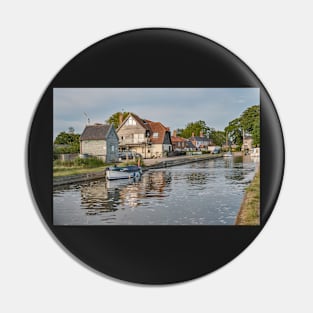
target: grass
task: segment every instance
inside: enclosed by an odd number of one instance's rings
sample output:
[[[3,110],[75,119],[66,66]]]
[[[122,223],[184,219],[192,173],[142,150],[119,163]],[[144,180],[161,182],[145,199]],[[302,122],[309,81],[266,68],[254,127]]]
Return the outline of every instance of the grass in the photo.
[[[258,170],[254,178],[249,186],[247,187],[243,202],[242,201],[241,207],[237,216],[236,225],[260,225],[260,171]]]
[[[107,165],[101,160],[96,158],[92,158],[84,159],[76,158],[76,159],[69,161],[65,161],[55,160],[53,164],[53,177],[68,176],[77,174],[81,174],[93,172],[99,172],[104,170],[108,165]]]
[[[104,171],[107,166],[103,166],[95,168],[85,168],[81,166],[65,167],[59,166],[61,167],[54,167],[53,170],[53,176],[55,177],[68,176],[72,175],[89,173],[94,172],[99,172]]]
[[[87,159],[77,159],[70,161],[62,161],[56,160],[53,164],[53,177],[58,177],[75,175],[80,174],[91,173],[104,171],[108,167],[114,164],[106,164],[102,161],[98,159],[94,158],[89,158]],[[118,163],[118,167],[119,166],[138,165],[138,160],[133,161],[129,160],[128,162]],[[141,166],[144,166],[143,160],[141,160]]]

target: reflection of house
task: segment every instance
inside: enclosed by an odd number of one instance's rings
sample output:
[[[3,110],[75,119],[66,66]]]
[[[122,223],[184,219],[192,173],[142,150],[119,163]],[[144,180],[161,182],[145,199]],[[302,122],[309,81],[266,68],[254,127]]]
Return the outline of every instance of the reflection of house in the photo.
[[[119,146],[120,150],[131,150],[141,154],[144,158],[159,157],[166,155],[166,152],[172,151],[172,145],[169,127],[165,127],[162,123],[143,119],[132,113],[130,113],[124,121],[120,121],[120,124],[117,130],[118,138],[119,136]]]
[[[185,150],[186,148],[187,143],[187,139],[180,137],[176,135],[176,131],[173,131],[173,136],[171,136],[172,145],[173,147],[173,151],[178,151]]]
[[[113,162],[117,161],[118,157],[118,137],[114,128],[113,125],[101,124],[97,123],[93,125],[87,125],[84,130],[80,138],[80,153],[95,156],[102,159],[106,162]]]
[[[253,147],[253,140],[252,136],[248,135],[245,135],[243,139],[242,150],[243,151],[251,151]]]
[[[213,141],[204,135],[203,136],[203,131],[202,133],[201,131],[199,136],[195,136],[193,132],[192,135],[189,139],[192,143],[197,149],[203,149],[207,150],[208,146],[213,144]]]

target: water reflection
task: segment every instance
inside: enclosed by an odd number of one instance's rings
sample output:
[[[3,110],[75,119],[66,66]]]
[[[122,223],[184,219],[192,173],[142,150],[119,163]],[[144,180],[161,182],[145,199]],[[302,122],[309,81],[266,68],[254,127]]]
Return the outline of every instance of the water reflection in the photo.
[[[206,183],[207,179],[207,174],[199,172],[192,172],[194,173],[190,173],[186,174],[186,182],[192,185],[202,185]]]
[[[98,213],[109,211],[113,211],[117,210],[117,205],[115,204],[119,201],[120,193],[119,189],[106,189],[103,182],[93,182],[89,185],[80,187],[81,199],[81,207],[90,211],[91,209],[100,211]]]
[[[141,180],[123,180],[109,181],[101,180],[54,189],[54,224],[59,225],[106,225],[113,224],[122,225],[126,224],[137,225],[184,225],[197,224],[218,225],[233,224],[242,200],[245,187],[251,181],[256,164],[252,160],[242,158],[235,158],[219,159],[184,165],[165,169],[153,170],[144,173]]]

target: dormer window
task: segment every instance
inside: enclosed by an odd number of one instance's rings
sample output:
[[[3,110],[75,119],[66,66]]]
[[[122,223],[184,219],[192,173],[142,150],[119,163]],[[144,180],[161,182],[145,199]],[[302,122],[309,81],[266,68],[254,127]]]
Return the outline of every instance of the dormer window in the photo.
[[[136,125],[136,121],[135,120],[131,115],[126,122],[126,125],[131,126],[135,126]]]

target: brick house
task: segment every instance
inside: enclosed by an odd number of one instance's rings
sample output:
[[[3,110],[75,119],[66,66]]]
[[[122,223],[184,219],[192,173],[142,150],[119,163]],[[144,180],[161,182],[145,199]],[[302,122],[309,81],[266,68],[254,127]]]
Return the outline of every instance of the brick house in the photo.
[[[87,125],[81,135],[80,140],[80,153],[94,156],[100,158],[105,162],[114,162],[118,160],[118,137],[113,125],[103,124],[97,123],[93,125]]]
[[[165,156],[168,152],[172,151],[172,144],[171,139],[170,132],[169,128],[164,126],[162,123],[140,118],[140,117],[132,113],[130,113],[124,120],[120,120],[120,124],[117,130],[117,134],[119,138],[119,149],[123,151],[134,151],[140,154],[145,158],[148,158]]]
[[[195,136],[195,135],[193,132],[192,135],[189,139],[196,148],[202,150],[207,150],[209,145],[213,145],[213,141],[206,136],[202,134],[204,133],[202,132],[201,131],[199,136]]]
[[[172,145],[173,147],[173,151],[181,151],[186,149],[187,145],[187,139],[183,138],[179,136],[177,136],[175,129],[173,132],[173,136],[171,136]]]

